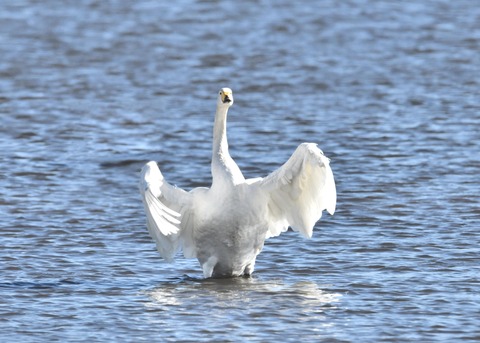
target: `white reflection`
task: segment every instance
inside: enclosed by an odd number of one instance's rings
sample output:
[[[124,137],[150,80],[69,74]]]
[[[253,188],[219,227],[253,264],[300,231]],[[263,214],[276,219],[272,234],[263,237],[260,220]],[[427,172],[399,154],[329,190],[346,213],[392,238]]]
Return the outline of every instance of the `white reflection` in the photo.
[[[328,292],[329,285],[319,285],[311,281],[301,281],[293,283],[289,283],[282,280],[261,280],[254,278],[233,278],[235,279],[207,280],[190,279],[182,281],[161,283],[157,288],[143,292],[148,295],[148,300],[144,305],[150,308],[160,308],[166,310],[177,310],[200,311],[202,305],[214,310],[228,309],[233,310],[256,310],[266,309],[270,311],[292,309],[302,314],[319,314],[334,308],[333,304],[340,301],[341,294]]]

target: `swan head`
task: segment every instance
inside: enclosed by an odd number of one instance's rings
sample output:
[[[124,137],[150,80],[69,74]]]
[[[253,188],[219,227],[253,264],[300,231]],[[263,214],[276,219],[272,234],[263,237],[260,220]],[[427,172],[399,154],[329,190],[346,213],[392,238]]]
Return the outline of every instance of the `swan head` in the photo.
[[[222,88],[219,92],[217,103],[220,106],[225,106],[230,107],[233,103],[233,93],[231,89],[229,88]]]

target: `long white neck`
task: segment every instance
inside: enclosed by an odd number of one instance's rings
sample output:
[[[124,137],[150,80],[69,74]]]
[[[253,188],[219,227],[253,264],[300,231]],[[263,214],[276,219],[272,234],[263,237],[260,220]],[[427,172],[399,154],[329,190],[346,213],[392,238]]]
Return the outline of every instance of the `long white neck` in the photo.
[[[213,157],[218,156],[224,155],[225,156],[229,156],[228,147],[227,135],[226,128],[226,123],[228,110],[228,106],[218,105],[216,110],[214,126],[213,137],[213,145],[212,149]]]
[[[212,160],[212,164],[211,168],[212,172],[212,187],[216,185],[225,184],[235,185],[245,181],[243,174],[229,154],[226,127],[227,114],[229,106],[225,105],[219,104],[216,111],[213,135]]]

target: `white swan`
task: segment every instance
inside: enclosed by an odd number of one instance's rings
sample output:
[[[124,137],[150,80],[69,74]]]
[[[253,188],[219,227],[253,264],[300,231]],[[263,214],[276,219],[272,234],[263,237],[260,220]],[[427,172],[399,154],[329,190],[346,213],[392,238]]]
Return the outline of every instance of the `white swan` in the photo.
[[[176,253],[182,248],[185,258],[197,258],[201,265],[205,277],[227,277],[245,275],[250,275],[254,270],[255,261],[263,246],[265,239],[279,235],[290,227],[307,237],[311,237],[314,224],[319,220],[324,209],[333,215],[336,204],[336,189],[332,171],[329,165],[329,160],[313,143],[302,143],[285,164],[265,178],[245,179],[239,168],[229,154],[226,131],[226,122],[228,109],[233,103],[232,91],[228,88],[222,88],[218,96],[213,135],[213,146],[211,167],[213,180],[210,188],[196,188],[188,192],[171,185],[165,180],[156,163],[152,161],[144,166],[141,173],[140,190],[147,217],[147,226],[150,234],[155,241],[159,252],[164,259],[171,261]]]

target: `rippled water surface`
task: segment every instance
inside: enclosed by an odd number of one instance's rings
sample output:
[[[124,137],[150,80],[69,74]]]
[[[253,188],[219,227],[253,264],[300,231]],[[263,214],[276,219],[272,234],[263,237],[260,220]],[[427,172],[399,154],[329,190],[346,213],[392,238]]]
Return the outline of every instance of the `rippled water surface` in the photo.
[[[260,1],[66,1],[9,0],[0,2],[0,177],[2,188],[0,200],[0,337],[2,342],[76,341],[298,341],[319,342],[480,341],[479,175],[480,171],[480,7],[476,1]],[[144,214],[136,184],[142,164],[151,159],[157,160],[168,180],[186,189],[210,183],[211,130],[217,90],[224,86],[234,89],[235,103],[229,114],[230,151],[247,177],[264,176],[282,164],[302,141],[316,142],[331,159],[338,186],[338,206],[334,217],[327,216],[315,227],[313,239],[307,241],[292,231],[267,241],[257,261],[255,277],[226,280],[203,280],[198,261],[179,258],[174,265],[163,263],[146,231]]]

